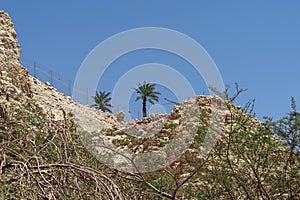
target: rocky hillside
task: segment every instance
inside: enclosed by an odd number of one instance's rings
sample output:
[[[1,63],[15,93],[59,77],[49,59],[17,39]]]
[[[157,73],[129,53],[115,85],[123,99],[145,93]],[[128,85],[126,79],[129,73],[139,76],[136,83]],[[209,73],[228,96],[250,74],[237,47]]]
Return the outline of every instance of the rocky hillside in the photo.
[[[77,104],[54,88],[30,76],[27,69],[19,64],[21,49],[17,41],[13,23],[8,14],[0,10],[0,199],[97,199],[101,197],[105,199],[116,198],[123,199],[120,189],[108,175],[112,172],[101,165],[86,151],[80,140],[76,130],[80,128],[76,125],[80,120],[75,121],[72,111],[75,108],[86,115],[94,117],[93,128],[110,128],[114,122],[114,118],[93,109]],[[88,126],[89,122],[84,122]]]
[[[18,101],[21,96],[32,97],[32,96],[27,69],[21,66],[19,62],[21,49],[17,41],[16,37],[16,33],[14,29],[14,26],[9,17],[9,16],[2,11],[0,11],[0,58],[1,70],[0,72],[2,89],[1,91],[1,101],[9,101],[10,99]]]
[[[99,127],[106,128],[110,127],[115,122],[104,113],[80,104],[73,102],[71,98],[59,92],[47,83],[43,83],[37,79],[29,75],[27,69],[20,65],[20,57],[21,49],[16,37],[16,33],[14,29],[14,26],[7,14],[2,11],[0,13],[1,26],[0,33],[0,53],[1,69],[0,73],[1,79],[1,83],[4,89],[1,94],[2,100],[7,102],[14,101],[18,102],[21,97],[28,98],[35,100],[37,104],[49,118],[58,121],[63,119],[61,108],[62,109],[71,114],[75,110],[80,110],[88,116],[93,116],[94,120],[98,120],[93,123],[99,125]]]
[[[28,74],[28,70],[19,64],[21,50],[11,18],[4,12],[0,10],[0,199],[197,199],[299,199],[300,188],[299,161],[280,140],[273,136],[269,129],[249,114],[245,114],[240,107],[218,97],[198,96],[189,99],[174,107],[172,113],[165,115],[153,115],[140,121],[124,122],[121,117],[110,114],[73,102],[71,98],[59,92],[48,84],[43,83]]]

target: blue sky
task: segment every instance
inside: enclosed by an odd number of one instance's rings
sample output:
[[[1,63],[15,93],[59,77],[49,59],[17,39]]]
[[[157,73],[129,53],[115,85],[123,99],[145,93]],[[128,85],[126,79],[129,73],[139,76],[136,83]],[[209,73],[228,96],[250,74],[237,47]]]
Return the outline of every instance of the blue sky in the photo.
[[[233,87],[236,81],[242,88],[249,88],[236,103],[243,104],[249,99],[256,98],[255,110],[259,118],[266,115],[276,118],[282,116],[290,110],[290,97],[294,96],[300,108],[300,95],[299,89],[300,81],[300,1],[280,1],[276,0],[243,2],[239,1],[201,1],[197,0],[185,1],[156,0],[148,1],[102,1],[98,0],[76,1],[40,1],[34,0],[18,1],[0,1],[0,9],[8,12],[14,22],[18,35],[18,39],[22,47],[22,60],[27,63],[34,61],[73,83],[78,69],[85,58],[96,45],[113,35],[129,29],[143,27],[160,27],[172,29],[183,33],[194,39],[204,47],[217,65],[225,83]],[[116,61],[111,67],[104,79],[98,85],[105,90],[110,91],[114,82],[125,71],[138,64],[153,62],[162,63],[179,68],[186,65],[183,61],[167,53],[148,50],[129,54]],[[189,77],[198,94],[207,93],[207,89],[200,78]],[[127,66],[121,70],[117,70],[120,65]],[[168,92],[169,98],[173,95]]]

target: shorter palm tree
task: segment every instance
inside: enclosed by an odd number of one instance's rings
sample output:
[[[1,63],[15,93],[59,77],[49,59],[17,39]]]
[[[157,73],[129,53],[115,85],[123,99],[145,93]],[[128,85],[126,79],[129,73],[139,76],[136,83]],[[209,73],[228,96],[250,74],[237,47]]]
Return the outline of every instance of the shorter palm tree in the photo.
[[[138,83],[138,87],[134,89],[139,96],[137,96],[136,101],[140,100],[141,98],[142,102],[142,105],[143,117],[147,117],[147,113],[146,102],[148,101],[152,104],[154,104],[154,101],[158,101],[159,97],[157,96],[160,95],[160,92],[154,91],[155,89],[156,84],[145,83],[147,82],[145,80],[143,84]]]
[[[97,109],[103,110],[101,111],[105,112],[107,111],[111,113],[113,112],[109,109],[113,106],[108,102],[110,102],[112,98],[108,96],[112,95],[111,94],[110,92],[100,91],[99,94],[96,90],[96,95],[91,97],[94,99],[95,104],[91,106],[98,108]]]

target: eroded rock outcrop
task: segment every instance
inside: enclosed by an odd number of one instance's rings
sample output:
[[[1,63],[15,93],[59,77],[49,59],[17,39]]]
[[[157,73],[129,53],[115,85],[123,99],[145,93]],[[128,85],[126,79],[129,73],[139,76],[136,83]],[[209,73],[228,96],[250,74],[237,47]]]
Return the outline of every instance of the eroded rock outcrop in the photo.
[[[20,58],[21,48],[17,40],[17,35],[12,22],[8,14],[3,11],[0,11],[0,96],[1,110],[5,113],[11,103],[21,104],[29,100],[35,102],[35,105],[40,108],[49,119],[56,121],[64,120],[63,109],[68,116],[68,117],[73,118],[77,124],[82,125],[88,129],[89,132],[98,129],[111,127],[115,121],[114,117],[102,112],[84,105],[76,103],[69,97],[57,91],[57,89],[36,79],[28,74],[28,70],[20,64]],[[89,121],[86,116],[93,116],[93,122]]]
[[[24,95],[28,97],[32,96],[30,85],[28,77],[28,70],[20,65],[19,61],[20,59],[21,48],[18,42],[16,37],[17,35],[12,22],[8,14],[7,15],[4,11],[0,11],[0,74],[1,80],[0,84],[1,88],[1,93],[2,99],[5,95],[5,99],[9,100],[9,98],[17,99],[21,96]]]

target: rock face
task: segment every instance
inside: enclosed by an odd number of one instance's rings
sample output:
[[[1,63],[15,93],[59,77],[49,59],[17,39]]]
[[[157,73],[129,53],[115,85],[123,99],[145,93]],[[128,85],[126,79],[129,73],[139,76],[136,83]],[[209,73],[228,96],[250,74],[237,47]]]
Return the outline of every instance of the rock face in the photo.
[[[21,48],[16,37],[17,35],[12,22],[8,14],[3,11],[0,11],[0,106],[1,104],[0,110],[5,110],[6,107],[13,102],[19,104],[25,100],[34,101],[37,106],[41,108],[46,116],[50,119],[55,121],[64,120],[63,109],[69,117],[73,118],[77,124],[81,124],[90,131],[98,129],[111,127],[115,121],[114,117],[92,108],[73,102],[71,98],[59,92],[54,88],[29,75],[27,69],[20,64],[20,58]],[[90,122],[86,116],[93,116],[93,122]]]
[[[15,29],[14,31],[14,26],[8,14],[7,15],[4,11],[0,11],[0,49],[1,57],[0,57],[2,60],[4,56],[8,59],[10,59],[18,61],[20,58],[21,49],[20,46],[17,41],[16,37],[17,35]]]
[[[8,14],[7,15],[4,11],[0,11],[0,71],[1,83],[0,81],[1,90],[0,92],[2,97],[4,93],[8,101],[10,97],[11,98],[16,99],[23,95],[31,97],[32,95],[28,78],[28,70],[20,65],[19,61],[20,57],[21,49],[16,38],[16,31],[14,30],[14,26]]]

